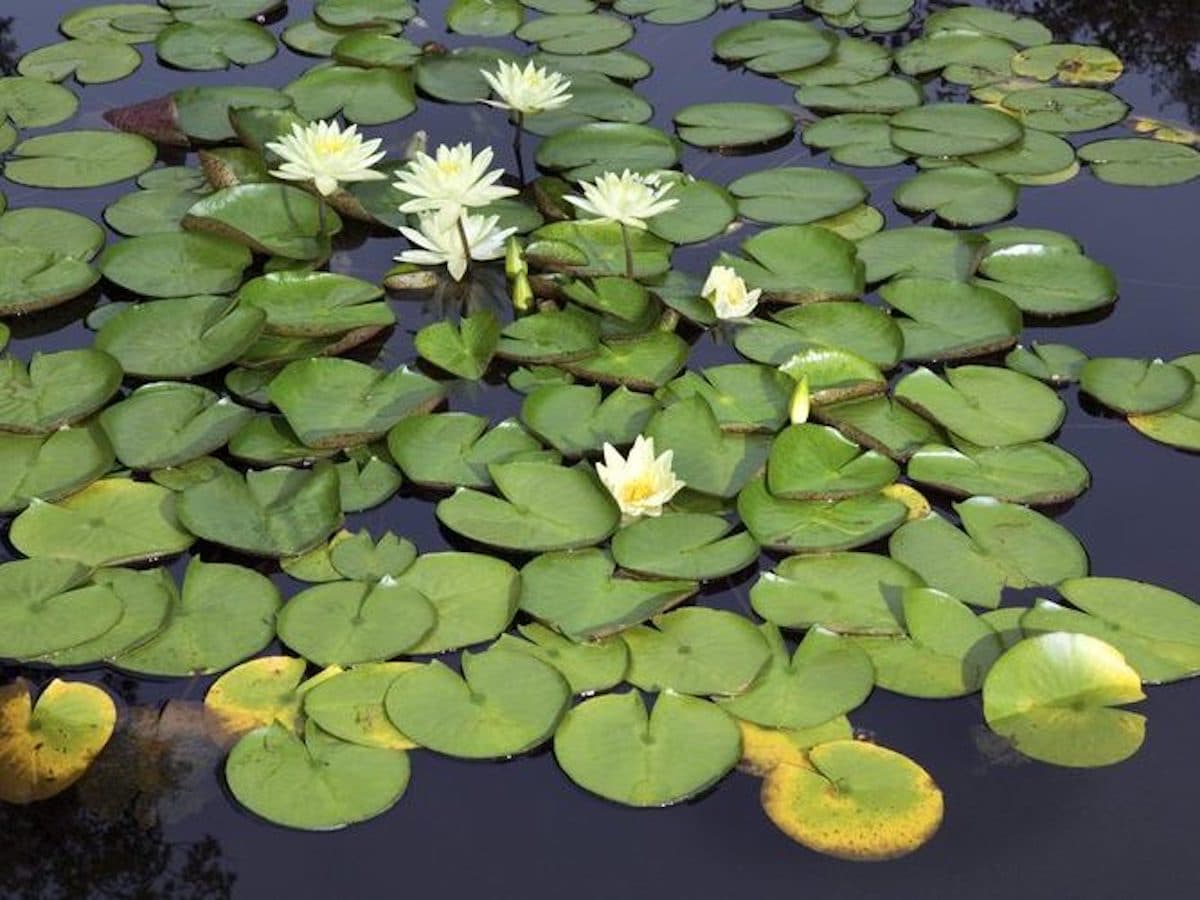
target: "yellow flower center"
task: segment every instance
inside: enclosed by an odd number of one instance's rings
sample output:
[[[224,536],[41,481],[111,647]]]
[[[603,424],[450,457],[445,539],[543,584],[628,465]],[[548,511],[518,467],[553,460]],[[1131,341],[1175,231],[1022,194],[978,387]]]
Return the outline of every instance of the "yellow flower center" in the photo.
[[[330,136],[318,138],[313,144],[313,149],[320,155],[337,155],[345,152],[348,147],[348,142],[345,136],[340,135],[338,136]]]
[[[656,493],[656,483],[650,475],[645,475],[628,482],[623,489],[624,500],[629,503],[640,503]]]
[[[451,159],[439,161],[437,165],[440,171],[444,174],[452,176],[456,176],[461,172],[463,167],[457,160]]]

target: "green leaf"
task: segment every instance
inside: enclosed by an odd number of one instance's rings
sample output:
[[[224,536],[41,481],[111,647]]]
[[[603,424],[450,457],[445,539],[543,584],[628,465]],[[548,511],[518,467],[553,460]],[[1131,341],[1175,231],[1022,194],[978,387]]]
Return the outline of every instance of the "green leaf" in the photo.
[[[802,87],[795,92],[795,102],[816,111],[859,114],[878,113],[894,113],[920,106],[923,101],[923,96],[920,86],[912,79],[896,76],[886,76],[874,80],[851,85],[836,86],[812,85]],[[899,162],[906,155],[901,151],[892,150],[896,157],[892,162]],[[876,161],[871,165],[883,165],[888,163]]]
[[[497,37],[510,34],[520,26],[524,18],[524,9],[517,0],[453,0],[446,12],[446,22],[450,29],[459,34],[471,36]]]
[[[1057,133],[1070,133],[1094,130],[1118,123],[1127,116],[1129,108],[1120,98],[1107,91],[1093,88],[1063,87],[1042,87],[1015,91],[1004,96],[1002,106],[1013,113],[1026,127]]]
[[[1019,344],[1005,356],[1005,365],[1009,368],[1053,385],[1059,385],[1078,380],[1081,369],[1088,359],[1087,355],[1075,348],[1065,344],[1051,343],[1041,343],[1034,341],[1029,349]]]
[[[30,659],[62,651],[99,638],[118,624],[122,614],[122,601],[114,592],[102,584],[88,584],[88,567],[67,559],[35,558],[0,563],[0,656],[11,659]]]
[[[488,431],[489,420],[461,411],[406,417],[390,430],[388,437],[389,451],[410,480],[418,484],[437,488],[468,487],[483,490],[493,485],[487,468],[492,464],[520,460],[557,461],[553,455],[547,456],[538,441],[514,420],[506,418]]]
[[[15,183],[31,187],[50,188],[84,188],[100,186],[130,179],[146,170],[154,163],[157,153],[155,145],[139,135],[114,132],[81,130],[40,135],[24,140],[15,147],[4,167],[4,177]]]
[[[41,354],[35,353],[28,366],[13,356],[0,357],[0,430],[22,434],[47,434],[63,426],[79,422],[106,403],[119,389],[122,378],[121,367],[113,357],[97,349],[80,349]]]
[[[975,285],[939,279],[917,278],[896,278],[882,286],[878,293],[892,307],[905,315],[897,323],[904,337],[904,358],[910,360],[944,360],[983,355],[1011,347],[1021,333],[1023,324],[1021,312],[1004,294]]]
[[[261,309],[266,314],[265,333],[296,337],[323,337],[341,335],[358,329],[385,328],[395,323],[395,315],[383,298],[383,290],[375,284],[346,275],[327,272],[274,272],[250,280],[239,289],[238,298],[241,306]]]
[[[720,33],[713,42],[715,54],[723,60],[738,62],[759,73],[772,74],[805,68],[823,62],[833,54],[836,42],[832,35],[808,23],[789,19],[765,19],[736,26]]]
[[[312,68],[284,88],[284,93],[291,97],[299,114],[308,119],[328,119],[340,113],[351,122],[366,126],[384,124],[404,118],[416,109],[416,98],[412,77],[406,70],[387,68],[362,69],[354,66],[327,65]]]
[[[729,534],[733,526],[719,516],[697,513],[675,513],[656,518],[641,518],[618,531],[612,540],[612,555],[623,570],[656,577],[698,580],[710,580],[734,574],[752,564],[759,556],[759,546],[747,532]]]
[[[159,382],[141,387],[124,400],[111,406],[100,415],[100,421],[123,465],[136,469],[153,469],[177,466],[220,449],[238,428],[250,418],[251,412],[200,386],[170,382]]]
[[[524,41],[538,44],[541,51],[571,55],[584,55],[618,47],[630,40],[634,34],[633,26],[625,20],[614,16],[597,13],[548,15],[529,21],[516,30],[516,37]]]
[[[588,695],[613,687],[623,680],[629,664],[629,651],[624,641],[618,636],[587,642],[574,642],[539,624],[530,623],[517,626],[522,638],[517,638],[509,634],[502,635],[497,646],[506,650],[527,653],[555,668],[566,678],[574,695]]]
[[[763,103],[725,102],[689,105],[675,112],[674,119],[680,138],[686,143],[706,148],[740,147],[767,143],[791,134],[795,124],[792,116],[780,108]]]
[[[722,251],[718,264],[731,266],[753,288],[759,288],[772,299],[792,303],[857,298],[864,288],[864,268],[856,256],[854,244],[823,228],[812,225],[786,225],[765,230],[744,241],[740,248],[747,258],[737,257]]]
[[[1188,401],[1192,395],[1194,382],[1192,372],[1186,368],[1157,360],[1136,359],[1119,357],[1094,357],[1082,366],[1079,377],[1081,390],[1108,407],[1127,415],[1145,415],[1163,411]]]
[[[879,493],[865,493],[838,500],[792,500],[775,497],[769,493],[764,479],[760,477],[751,481],[738,496],[737,510],[747,528],[759,544],[770,549],[792,552],[823,553],[854,548],[881,539],[897,528],[907,516],[907,507],[901,502]]]
[[[814,424],[799,424],[787,427],[778,434],[771,446],[767,472],[767,482],[770,493],[779,498],[803,500],[816,499],[833,499],[878,491],[895,481],[899,474],[899,467],[891,460],[873,450],[864,451],[833,428]]]
[[[191,231],[211,233],[245,245],[255,252],[299,260],[316,260],[328,256],[330,237],[341,229],[341,222],[336,214],[323,208],[323,200],[299,188],[277,183],[263,184],[243,184],[217,191],[201,199],[190,208],[183,221],[184,227]]]
[[[819,168],[801,167],[783,167],[753,172],[730,183],[729,190],[738,200],[738,210],[741,215],[768,224],[806,224],[842,213],[857,206],[866,200],[867,192],[862,183],[851,175]]]
[[[1073,246],[1063,246],[1037,241],[1023,241],[992,250],[979,262],[980,284],[1004,293],[1026,313],[1042,316],[1063,316],[1092,311],[1111,305],[1116,300],[1117,284],[1114,275],[1108,268],[1084,256]]]
[[[76,426],[62,426],[45,435],[0,434],[0,513],[12,513],[21,510],[35,498],[52,501],[73,493],[99,478],[110,469],[114,461],[113,449],[96,420]]]
[[[689,371],[667,384],[655,395],[667,406],[698,395],[706,402],[722,429],[736,432],[759,431],[775,432],[788,420],[788,406],[796,384],[790,376],[767,366],[740,364],[730,364],[710,367],[699,372]]]
[[[830,156],[836,163],[864,167],[884,167],[903,163],[909,155],[897,149],[890,141],[889,116],[878,113],[843,113],[828,116],[805,126],[801,135],[804,143],[810,146],[830,151]]]
[[[436,627],[411,652],[415,654],[433,654],[493,639],[509,627],[516,612],[520,593],[520,581],[517,571],[504,561],[480,554],[455,552],[423,554],[399,578],[399,582],[415,589],[424,596],[437,612]]]
[[[126,239],[108,247],[99,259],[99,267],[106,278],[124,288],[148,297],[181,297],[207,293],[226,293],[234,291],[240,285],[243,272],[252,262],[250,249],[216,235],[182,232],[154,234]]]
[[[77,111],[79,100],[69,89],[32,77],[10,76],[0,78],[0,123],[9,122],[17,128],[38,128],[56,125],[70,118]]]
[[[490,311],[482,310],[463,317],[457,327],[449,321],[435,322],[422,328],[414,338],[414,345],[419,355],[436,366],[460,377],[476,381],[483,377],[499,342],[501,330],[499,322]]]
[[[361,664],[321,682],[304,694],[304,714],[324,731],[344,741],[362,746],[398,750],[413,749],[416,745],[391,724],[384,707],[384,700],[388,689],[399,676],[416,668],[420,665],[410,661]]]
[[[966,281],[974,272],[988,241],[981,235],[920,226],[882,230],[857,242],[858,257],[866,268],[866,281],[871,284],[896,276],[939,278]]]
[[[912,155],[923,156],[957,156],[992,151],[1013,144],[1022,137],[1023,130],[1019,122],[1012,117],[996,110],[978,106],[947,102],[929,104],[899,112],[891,118],[891,141],[899,148]]]
[[[909,460],[906,474],[911,480],[960,497],[983,495],[1010,502],[1031,505],[1051,505],[1065,502],[1083,493],[1090,485],[1090,474],[1084,465],[1070,453],[1052,444],[1039,442],[992,448],[979,447],[960,440],[955,448],[938,443],[922,446]]]
[[[702,397],[694,396],[673,404],[656,414],[647,425],[646,436],[653,438],[659,451],[670,450],[674,452],[673,471],[693,490],[726,498],[734,497],[764,466],[771,445],[767,435],[722,431],[710,406]]]
[[[630,650],[630,667],[626,678],[634,686],[649,692],[667,691],[693,695],[734,695],[744,692],[755,679],[768,660],[769,650],[757,629],[750,621],[732,612],[695,607],[682,609],[656,616],[650,625],[636,626],[620,634]]]
[[[163,29],[156,37],[156,51],[161,61],[176,67],[189,70],[223,70],[232,65],[242,67],[264,62],[275,55],[277,47],[274,35],[264,27],[253,22],[231,18],[180,22]]]
[[[535,155],[538,166],[559,172],[573,182],[592,179],[607,171],[628,169],[644,173],[670,168],[679,160],[678,143],[659,129],[639,124],[598,122],[586,124],[559,132],[541,142]]]
[[[630,391],[621,385],[604,397],[599,385],[551,384],[541,386],[530,392],[522,403],[521,418],[531,431],[564,455],[575,457],[598,451],[607,443],[619,446],[632,443],[644,429],[659,406],[652,397]]]
[[[1158,187],[1186,183],[1200,175],[1200,152],[1186,145],[1145,139],[1108,139],[1085,144],[1079,151],[1080,160],[1089,164],[1097,178],[1109,184]]]
[[[85,85],[117,81],[131,74],[141,65],[142,58],[138,50],[116,40],[68,40],[34,49],[22,56],[17,67],[19,74],[50,82],[61,82],[72,74],[78,83]]]
[[[1007,179],[991,172],[964,166],[951,166],[918,174],[899,185],[893,195],[894,202],[906,210],[919,213],[934,212],[939,218],[952,225],[965,226],[980,225],[1003,220],[1016,208],[1019,188]]]
[[[744,356],[769,365],[781,365],[797,354],[814,346],[839,349],[851,352],[882,369],[893,368],[901,359],[904,337],[894,319],[881,309],[856,301],[838,301],[799,305],[771,313],[775,323],[757,322],[740,327],[735,334],[735,346]]]

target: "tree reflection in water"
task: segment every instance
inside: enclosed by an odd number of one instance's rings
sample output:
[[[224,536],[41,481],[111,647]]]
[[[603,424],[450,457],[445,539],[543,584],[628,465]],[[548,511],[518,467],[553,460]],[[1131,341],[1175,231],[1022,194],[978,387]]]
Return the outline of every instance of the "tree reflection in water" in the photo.
[[[12,37],[12,30],[15,21],[13,17],[0,17],[0,75],[10,75],[15,74],[18,57],[16,40]]]

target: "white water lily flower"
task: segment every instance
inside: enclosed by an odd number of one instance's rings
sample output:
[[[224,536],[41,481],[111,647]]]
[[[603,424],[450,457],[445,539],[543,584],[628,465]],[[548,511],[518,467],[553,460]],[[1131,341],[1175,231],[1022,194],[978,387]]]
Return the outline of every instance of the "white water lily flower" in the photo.
[[[504,174],[502,169],[488,170],[495,153],[488,146],[475,155],[471,143],[462,143],[452,148],[440,144],[433,156],[418,151],[406,167],[396,172],[398,180],[393,184],[397,189],[410,195],[411,199],[400,205],[401,212],[415,212],[438,211],[453,221],[467,208],[480,207],[502,198],[518,193],[515,189],[495,184]]]
[[[621,175],[611,172],[604,173],[591,182],[582,182],[580,186],[584,196],[566,195],[564,199],[583,211],[601,220],[613,221],[629,227],[643,229],[647,227],[645,220],[670,210],[678,204],[678,199],[663,199],[673,186],[669,183],[661,186],[658,174],[638,174],[626,169]]]
[[[524,115],[532,115],[560,108],[568,103],[573,97],[568,91],[571,85],[571,81],[558,72],[553,72],[544,67],[539,67],[531,60],[523,70],[517,63],[499,61],[496,73],[480,70],[481,74],[488,83],[499,100],[482,99],[481,102],[494,107],[511,110]]]
[[[281,179],[293,181],[311,181],[322,196],[333,194],[343,183],[385,179],[386,175],[370,168],[386,155],[382,152],[376,152],[381,143],[380,139],[364,140],[353,124],[343,131],[335,121],[318,121],[305,126],[298,123],[293,124],[291,133],[276,141],[266,143],[266,148],[284,160],[278,169],[272,170],[270,174]]]
[[[744,318],[750,316],[756,307],[762,289],[748,290],[745,282],[733,268],[719,265],[713,265],[701,290],[702,296],[710,303],[717,317],[723,320]]]
[[[628,519],[644,516],[660,517],[663,508],[685,485],[672,471],[673,451],[668,450],[655,457],[654,439],[638,435],[626,460],[609,442],[604,444],[603,451],[605,463],[596,463],[596,471],[601,481],[616,501],[624,517]]]
[[[471,260],[484,261],[502,258],[505,254],[505,240],[517,230],[513,228],[498,229],[499,216],[462,215],[461,219],[440,214],[421,215],[419,230],[400,226],[400,232],[417,247],[402,252],[396,260],[421,265],[446,265],[450,275],[456,281],[462,280]],[[464,248],[464,233],[468,245]]]

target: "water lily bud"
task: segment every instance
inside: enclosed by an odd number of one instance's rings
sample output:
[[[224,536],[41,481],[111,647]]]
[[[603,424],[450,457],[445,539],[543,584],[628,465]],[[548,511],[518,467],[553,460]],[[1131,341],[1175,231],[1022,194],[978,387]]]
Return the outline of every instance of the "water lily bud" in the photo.
[[[519,240],[514,236],[509,238],[506,244],[505,261],[505,267],[506,275],[510,280],[527,273],[528,269],[523,253],[523,248]]]
[[[810,394],[808,380],[806,375],[801,375],[792,394],[789,405],[789,416],[791,424],[801,424],[807,421],[810,413]]]
[[[524,314],[534,310],[534,295],[528,277],[525,273],[519,273],[512,283],[511,291],[513,306],[517,314]]]

